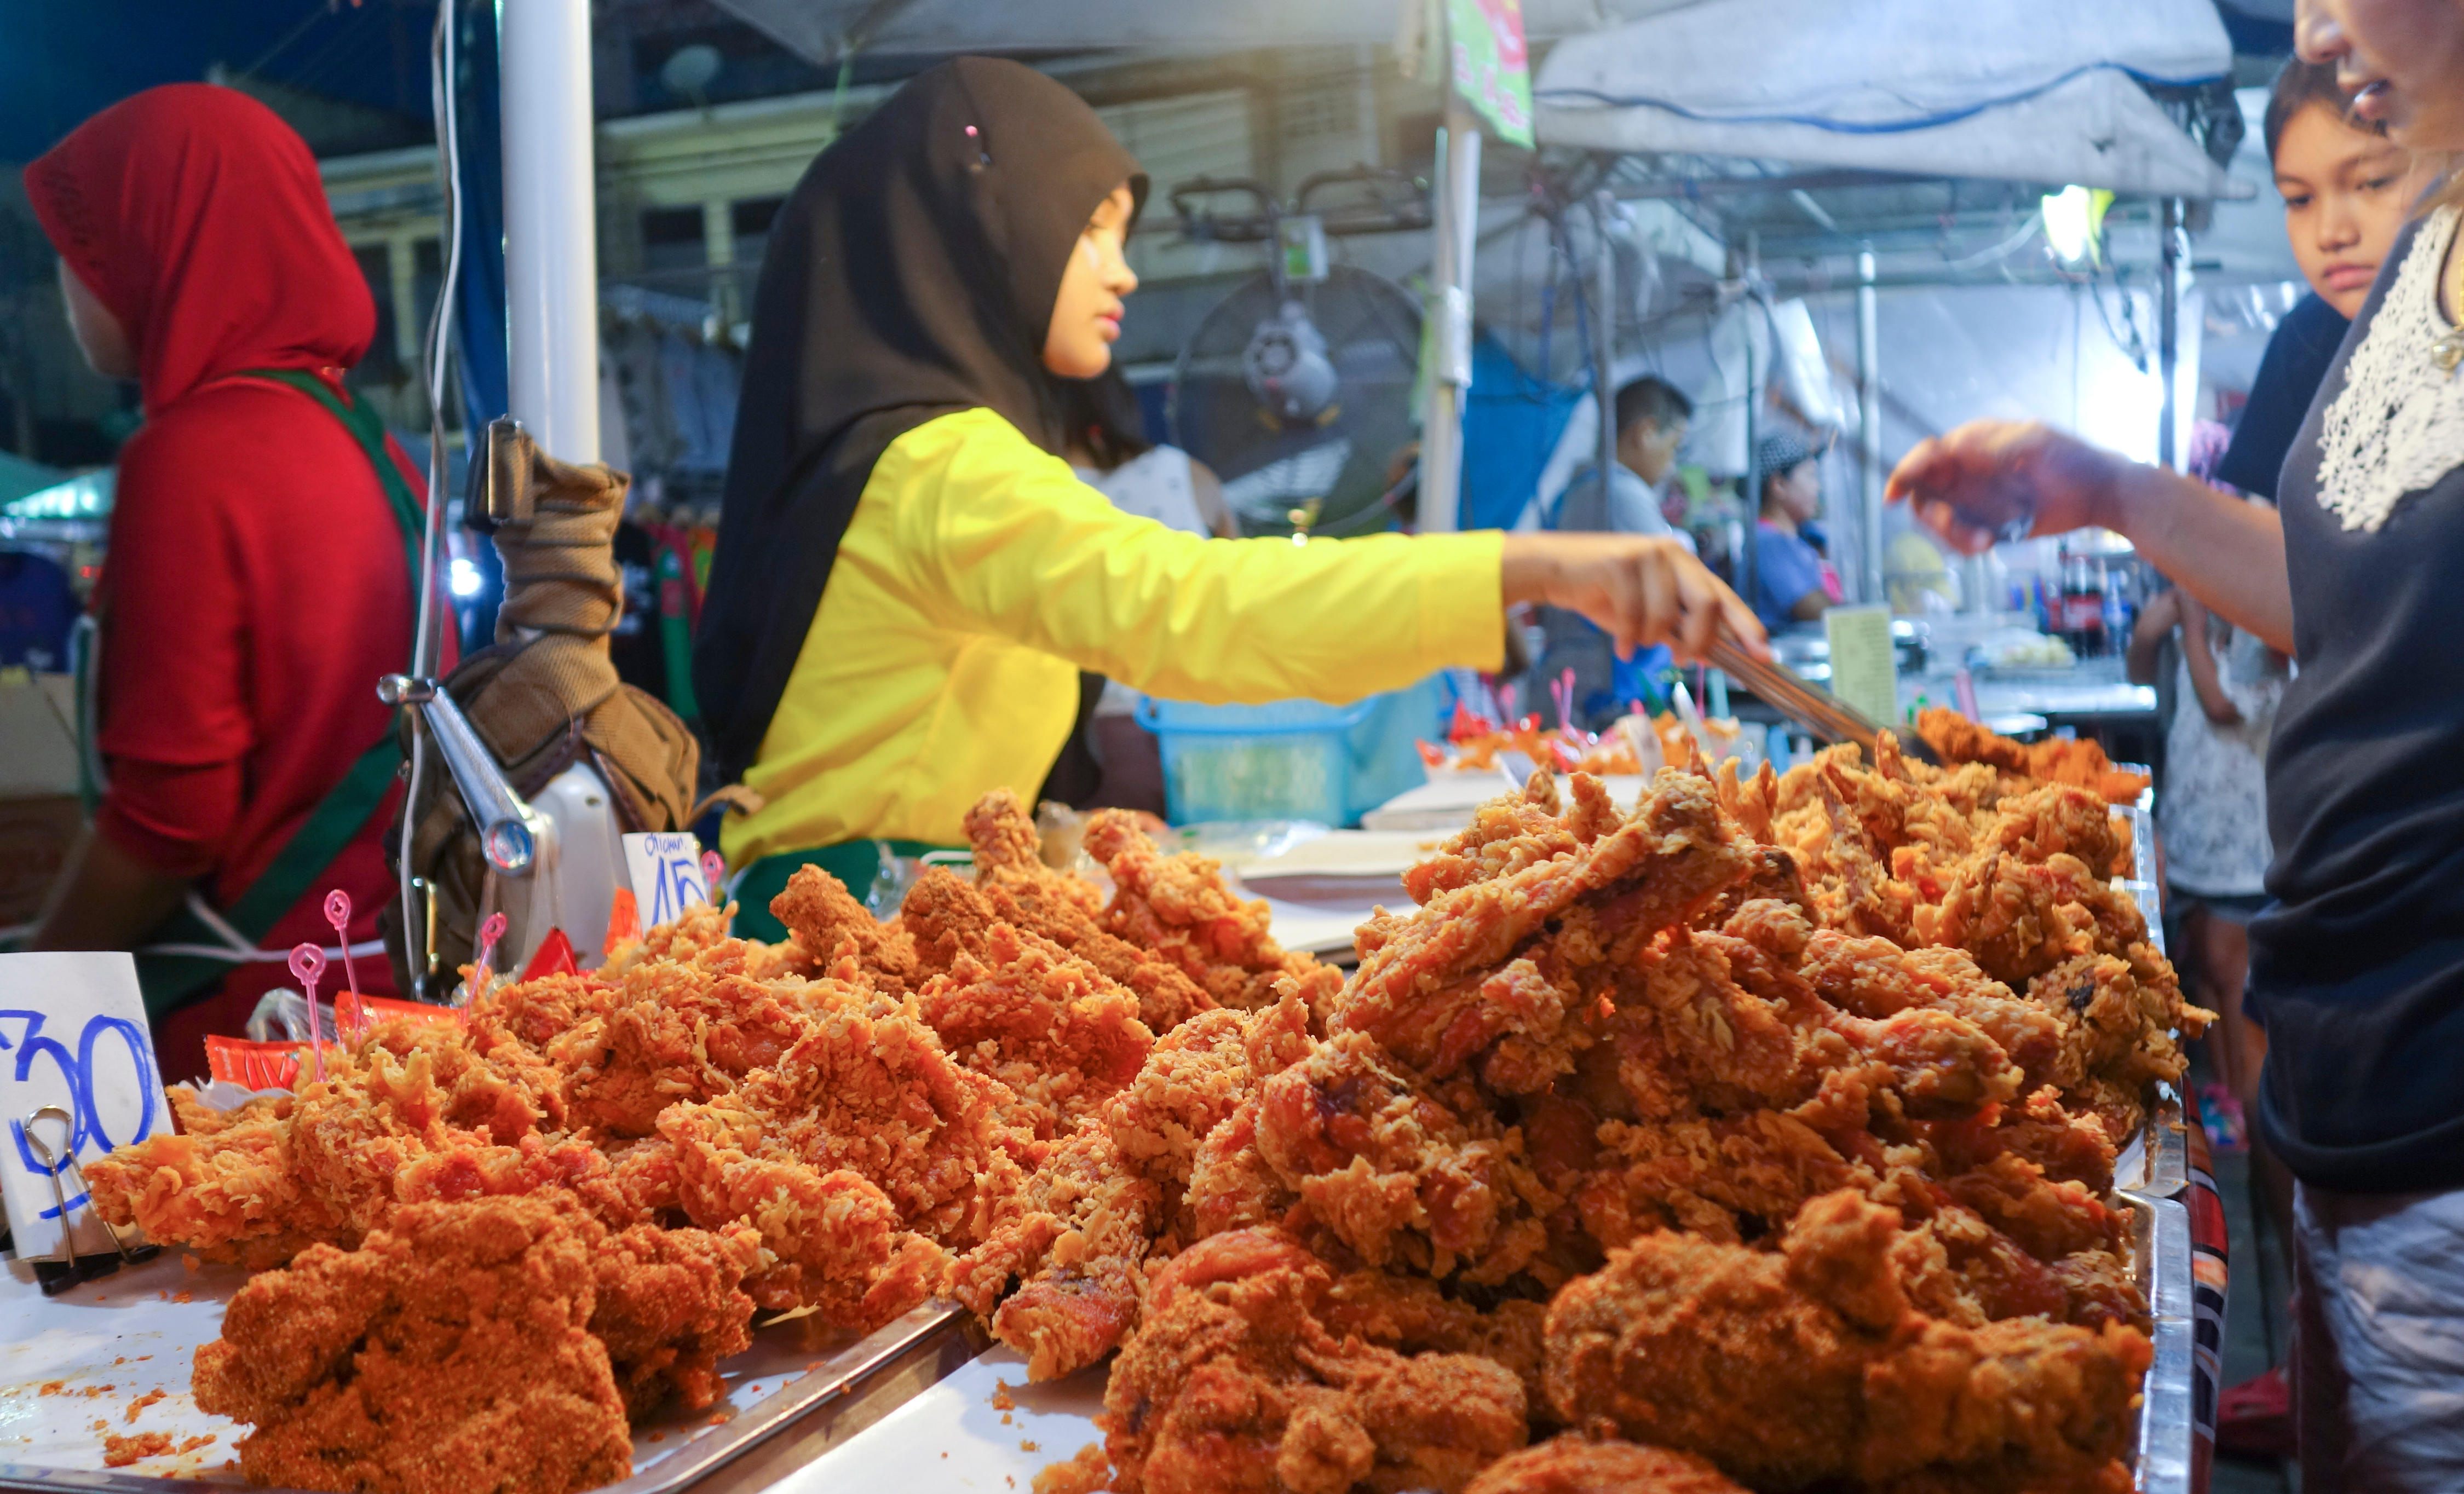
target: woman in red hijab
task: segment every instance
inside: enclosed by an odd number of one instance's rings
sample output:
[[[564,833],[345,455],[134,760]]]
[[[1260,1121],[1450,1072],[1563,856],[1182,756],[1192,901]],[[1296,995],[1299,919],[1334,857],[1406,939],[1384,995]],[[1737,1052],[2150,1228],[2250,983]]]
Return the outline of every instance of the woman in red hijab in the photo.
[[[269,952],[334,941],[320,906],[330,889],[350,893],[353,941],[374,939],[376,912],[395,888],[380,843],[396,801],[391,713],[374,694],[377,678],[407,667],[415,623],[415,529],[424,495],[419,478],[375,419],[342,393],[341,375],[366,352],[376,327],[372,297],[334,221],[310,150],[271,110],[233,90],[185,83],[142,92],[89,120],[25,171],[32,205],[55,250],[73,330],[98,372],[140,383],[145,422],[121,451],[105,563],[94,604],[100,625],[98,743],[107,779],[94,825],[71,859],[29,948],[112,950],[227,941],[195,904]],[[239,1033],[262,992],[293,981],[280,958],[234,963],[143,960],[148,1006],[166,1079],[205,1073],[204,1035]],[[385,959],[356,960],[363,985],[389,987]]]

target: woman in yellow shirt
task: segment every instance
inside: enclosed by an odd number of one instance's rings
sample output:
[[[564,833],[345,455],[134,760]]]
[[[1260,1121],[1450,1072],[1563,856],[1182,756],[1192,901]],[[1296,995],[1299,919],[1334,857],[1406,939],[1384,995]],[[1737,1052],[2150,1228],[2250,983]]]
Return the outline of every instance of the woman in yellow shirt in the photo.
[[[720,534],[695,661],[695,686],[722,767],[763,802],[722,830],[748,922],[763,927],[768,900],[798,864],[822,864],[863,895],[885,842],[899,855],[961,843],[963,812],[997,786],[1032,799],[1078,722],[1081,668],[1177,699],[1246,703],[1306,695],[1340,703],[1408,684],[1442,667],[1498,668],[1506,605],[1539,601],[1586,614],[1630,649],[1661,641],[1698,657],[1720,627],[1759,648],[1762,632],[1739,600],[1672,541],[1635,536],[1477,533],[1292,543],[1200,538],[1116,510],[1066,464],[1051,375],[1087,379],[1106,369],[1133,276],[1123,253],[1147,180],[1089,108],[1061,84],[1010,61],[963,57],[921,75],[821,154],[777,216],[759,283]]]

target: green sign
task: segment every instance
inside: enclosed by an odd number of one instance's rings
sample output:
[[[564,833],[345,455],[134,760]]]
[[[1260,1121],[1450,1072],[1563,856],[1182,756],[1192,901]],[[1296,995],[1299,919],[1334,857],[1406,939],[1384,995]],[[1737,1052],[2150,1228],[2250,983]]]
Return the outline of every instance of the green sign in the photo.
[[[1446,0],[1448,59],[1455,86],[1503,141],[1526,148],[1533,147],[1531,94],[1520,0]]]

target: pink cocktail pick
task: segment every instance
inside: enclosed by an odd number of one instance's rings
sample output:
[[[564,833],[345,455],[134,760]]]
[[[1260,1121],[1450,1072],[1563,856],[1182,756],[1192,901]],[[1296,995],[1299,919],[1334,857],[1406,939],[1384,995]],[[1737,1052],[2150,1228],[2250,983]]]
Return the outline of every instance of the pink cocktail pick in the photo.
[[[320,947],[309,942],[301,942],[289,953],[289,969],[302,982],[307,1004],[315,1076],[320,1084],[326,1078],[322,1057],[323,1039],[317,999],[317,986],[328,964]]]
[[[355,960],[352,951],[348,929],[353,911],[351,899],[346,891],[337,889],[330,891],[324,902],[323,909],[327,921],[335,930],[345,965],[347,989],[355,993],[362,992],[356,978]]]
[[[465,1000],[474,1000],[487,989],[491,977],[491,969],[496,947],[507,928],[506,914],[500,911],[492,913],[483,921],[478,932],[478,952],[473,978]]]
[[[724,862],[716,851],[704,850],[700,863],[705,877],[706,889],[710,904],[715,907],[721,906],[723,902]]]

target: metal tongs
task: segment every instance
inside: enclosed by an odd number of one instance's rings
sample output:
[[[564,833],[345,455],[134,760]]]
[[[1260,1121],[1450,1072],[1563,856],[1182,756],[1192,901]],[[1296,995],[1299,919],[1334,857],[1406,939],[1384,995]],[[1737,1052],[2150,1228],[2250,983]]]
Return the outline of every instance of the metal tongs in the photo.
[[[1879,735],[1883,728],[1778,663],[1758,660],[1724,630],[1716,637],[1709,652],[1709,662],[1747,686],[1755,695],[1825,742],[1855,742],[1872,762],[1876,758]],[[1914,733],[1896,733],[1903,755],[1939,767],[1940,758]]]

